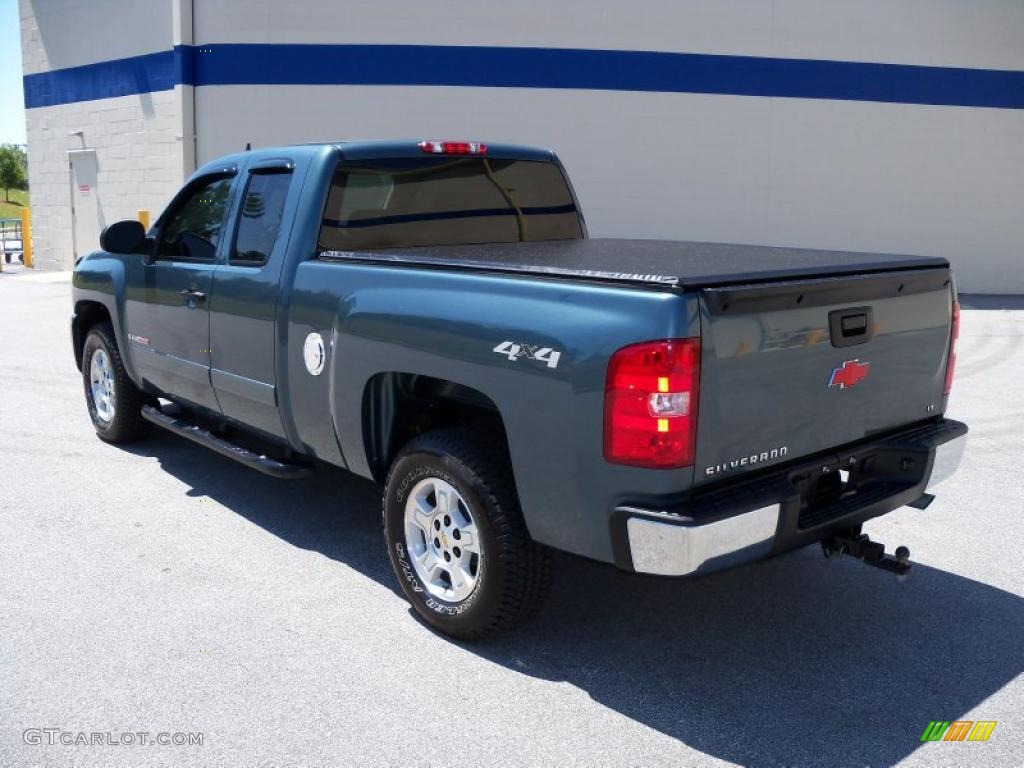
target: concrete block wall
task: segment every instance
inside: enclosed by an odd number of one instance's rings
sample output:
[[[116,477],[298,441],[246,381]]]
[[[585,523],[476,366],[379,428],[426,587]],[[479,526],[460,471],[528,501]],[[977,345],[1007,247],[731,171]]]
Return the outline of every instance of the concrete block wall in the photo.
[[[98,169],[96,192],[101,227],[123,218],[135,218],[138,209],[149,209],[154,219],[182,184],[182,143],[178,121],[178,105],[173,91],[160,92],[34,109],[28,123],[31,204],[36,266],[47,269],[66,269],[70,267],[72,248],[69,163],[66,150],[86,147],[96,149]],[[78,243],[79,255],[98,248],[98,243]],[[83,130],[82,138],[67,135],[73,130]]]
[[[98,174],[95,192],[101,227],[123,218],[134,218],[139,209],[149,209],[154,219],[184,181],[180,85],[177,89],[30,108],[26,114],[35,266],[44,269],[69,269],[72,263],[71,190],[68,150],[91,148],[96,150]],[[23,0],[20,5],[23,68],[26,75],[167,49],[171,46],[170,2],[135,3],[130,0],[69,1]],[[98,248],[98,242],[78,243],[79,255]],[[113,19],[123,19],[124,29],[114,28]],[[83,136],[69,135],[80,130]]]
[[[640,6],[629,0],[523,0],[519,3],[440,1],[425,5],[393,0],[364,3],[312,0],[289,4],[265,0],[21,0],[25,74],[118,59],[131,67],[135,57],[183,44],[186,58],[173,90],[28,109],[29,152],[41,263],[66,264],[68,189],[60,189],[62,152],[82,145],[65,134],[80,127],[98,154],[105,219],[112,220],[147,205],[156,214],[194,164],[246,146],[366,138],[470,138],[544,145],[557,150],[570,170],[594,236],[670,238],[935,255],[952,260],[962,291],[1024,294],[1024,3],[1001,0],[770,0],[649,0]],[[484,62],[492,52],[590,50],[604,62],[595,67],[612,87],[551,87],[558,75],[537,64],[525,86],[493,87],[466,70],[464,82],[414,84],[417,65],[432,66],[429,51],[457,45]],[[765,95],[733,81],[721,91],[618,86],[612,58],[601,52],[652,52],[722,56],[710,69],[740,66]],[[360,50],[336,69],[288,56],[298,45],[315,57],[326,48],[387,46],[379,67],[362,63]],[[781,59],[792,72],[811,62],[792,82],[813,91],[818,74],[837,79],[835,96],[772,93],[778,75],[765,75]],[[902,65],[891,89],[912,95],[862,98],[858,90],[881,65]],[[920,79],[938,78],[937,101],[914,100]],[[861,66],[856,73],[837,74],[830,64]],[[672,61],[655,78],[689,66]],[[980,72],[983,86],[963,86]],[[946,89],[958,92],[953,101],[943,101]]]
[[[593,236],[684,239],[944,256],[955,265],[961,291],[1024,294],[1024,109],[705,93],[450,86],[284,84],[280,85],[209,85],[197,89],[196,118],[200,161],[252,144],[363,138],[463,138],[536,144],[556,149],[572,175]],[[518,3],[439,1],[425,5],[386,0],[363,4],[307,0],[304,14],[271,0],[198,1],[194,13],[196,41],[210,45],[213,58],[220,43],[518,46],[671,52],[1003,70],[1024,70],[1024,3],[1001,0],[773,0],[650,0],[639,5],[629,0],[524,0]]]

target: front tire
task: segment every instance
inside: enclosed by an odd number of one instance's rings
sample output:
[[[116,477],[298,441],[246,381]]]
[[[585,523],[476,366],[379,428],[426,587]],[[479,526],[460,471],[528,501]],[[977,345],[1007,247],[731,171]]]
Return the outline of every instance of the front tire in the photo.
[[[112,443],[125,443],[138,440],[149,434],[152,426],[141,416],[141,409],[148,399],[128,377],[115,340],[113,329],[109,322],[101,322],[91,328],[84,342],[82,360],[82,374],[88,411],[99,438]]]
[[[550,585],[550,554],[531,540],[520,512],[507,453],[468,429],[456,429],[428,433],[412,440],[397,457],[388,476],[384,499],[384,530],[391,564],[407,599],[422,618],[439,631],[460,639],[475,639],[519,626],[533,615]]]

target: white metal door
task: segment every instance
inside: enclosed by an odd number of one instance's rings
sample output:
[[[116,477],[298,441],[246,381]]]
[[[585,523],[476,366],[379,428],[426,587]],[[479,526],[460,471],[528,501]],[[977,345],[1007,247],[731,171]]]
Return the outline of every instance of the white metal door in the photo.
[[[99,248],[99,235],[102,227],[97,185],[98,167],[95,149],[84,149],[68,151],[70,174],[73,244],[74,260]]]

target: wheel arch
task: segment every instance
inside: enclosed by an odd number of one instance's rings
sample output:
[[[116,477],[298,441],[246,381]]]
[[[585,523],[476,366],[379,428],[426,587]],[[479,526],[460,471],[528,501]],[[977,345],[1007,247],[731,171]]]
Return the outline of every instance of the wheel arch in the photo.
[[[94,300],[78,300],[74,306],[74,313],[72,319],[72,338],[74,355],[77,369],[82,370],[82,359],[85,341],[90,329],[101,322],[109,322],[113,325],[111,313],[104,303]]]
[[[420,434],[446,428],[470,426],[494,431],[494,435],[507,452],[508,444],[504,421],[498,408],[492,399],[481,391],[456,382],[423,375],[399,372],[382,372],[371,377],[366,383],[363,394],[363,439],[367,464],[375,481],[383,482],[396,455],[407,442]]]

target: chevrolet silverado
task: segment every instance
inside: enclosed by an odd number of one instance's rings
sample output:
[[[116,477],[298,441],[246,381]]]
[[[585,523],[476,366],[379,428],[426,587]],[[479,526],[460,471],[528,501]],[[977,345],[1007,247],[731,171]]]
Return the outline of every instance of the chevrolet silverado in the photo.
[[[890,554],[862,533],[863,522],[906,505],[923,508],[934,498],[929,490],[956,467],[968,428],[944,416],[953,376],[959,309],[949,266],[945,259],[694,242],[589,239],[579,204],[558,157],[546,150],[478,142],[412,141],[302,145],[246,151],[207,163],[192,176],[148,232],[135,220],[106,227],[100,249],[81,260],[74,271],[72,338],[89,414],[100,438],[116,444],[142,438],[154,424],[277,478],[301,478],[325,462],[382,484],[384,541],[398,581],[417,613],[442,632],[469,639],[518,625],[535,610],[550,581],[551,550],[560,550],[647,574],[690,577],[814,544],[902,575],[910,566],[905,546]]]

